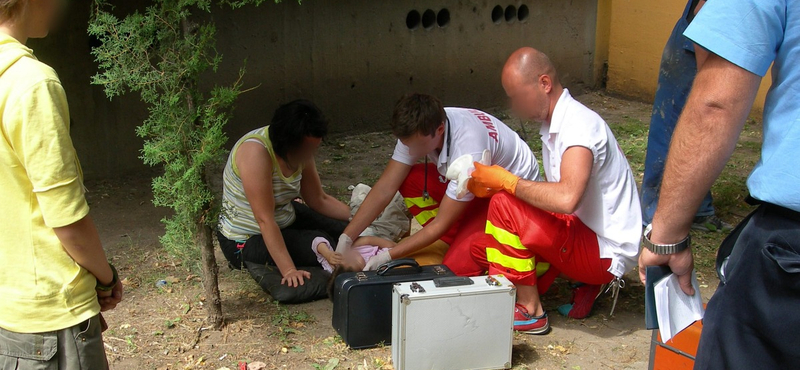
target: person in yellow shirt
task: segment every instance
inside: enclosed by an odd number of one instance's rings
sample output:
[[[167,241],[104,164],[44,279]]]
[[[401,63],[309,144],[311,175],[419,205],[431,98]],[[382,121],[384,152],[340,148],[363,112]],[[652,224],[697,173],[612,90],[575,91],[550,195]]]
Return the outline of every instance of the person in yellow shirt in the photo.
[[[123,290],[114,268],[108,263],[86,202],[81,169],[69,135],[69,115],[65,92],[54,70],[39,61],[25,45],[29,38],[45,37],[63,11],[66,0],[0,0],[0,190],[0,260],[4,264],[0,274],[0,368],[33,369],[108,369],[101,333],[104,323],[99,313],[114,308],[122,299]]]

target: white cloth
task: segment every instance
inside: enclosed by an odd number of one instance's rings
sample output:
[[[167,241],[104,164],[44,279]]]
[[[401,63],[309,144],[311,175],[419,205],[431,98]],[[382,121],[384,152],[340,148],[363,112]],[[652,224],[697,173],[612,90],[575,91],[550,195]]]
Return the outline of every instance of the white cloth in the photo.
[[[457,185],[457,198],[460,199],[464,197],[468,192],[468,183],[475,168],[474,163],[476,163],[472,155],[470,153],[451,161],[447,170],[446,178],[451,181],[455,181]],[[491,154],[488,150],[484,150],[482,160],[476,162],[490,167],[491,164]]]
[[[556,182],[560,181],[561,158],[567,149],[574,146],[580,146],[590,149],[594,158],[591,176],[580,204],[574,214],[585,224],[597,234],[601,258],[609,258],[613,261],[608,271],[619,278],[636,265],[641,235],[641,208],[636,184],[628,161],[609,127],[599,115],[575,100],[565,88],[554,109],[550,124],[543,124],[540,131],[543,144],[543,165],[547,181]]]
[[[429,153],[428,157],[430,161],[436,164],[439,174],[444,177],[450,162],[466,154],[472,155],[475,161],[481,161],[485,149],[491,153],[491,164],[500,166],[523,179],[539,181],[539,173],[538,164],[533,153],[527,143],[522,140],[518,134],[498,119],[484,112],[475,109],[447,107],[445,111],[450,123],[449,127],[445,123],[444,143],[441,153]],[[410,155],[408,147],[398,140],[392,159],[407,165],[414,165],[423,157],[415,157]],[[449,181],[446,193],[449,198],[460,201],[470,201],[475,198],[470,192],[458,200],[457,196],[457,185],[456,181]],[[450,144],[448,147],[448,136],[450,136]]]

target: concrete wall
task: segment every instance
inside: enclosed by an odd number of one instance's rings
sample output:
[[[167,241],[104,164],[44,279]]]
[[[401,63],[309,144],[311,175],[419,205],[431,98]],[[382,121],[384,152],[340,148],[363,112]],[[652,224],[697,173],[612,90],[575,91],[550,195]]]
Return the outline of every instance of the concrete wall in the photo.
[[[608,91],[648,102],[653,100],[657,85],[660,60],[664,46],[675,24],[680,17],[688,0],[643,1],[639,0],[612,0],[610,4],[610,12],[598,12],[598,24],[609,24],[608,78],[607,83]],[[763,80],[753,108],[757,110],[763,109],[763,102],[771,81],[771,76],[767,75]],[[599,29],[599,34],[605,32]]]
[[[594,85],[593,61],[596,5],[595,1],[573,1],[570,6],[559,0],[533,1],[466,1],[462,0],[412,1],[376,1],[354,0],[322,1],[307,0],[300,5],[290,1],[234,12],[216,14],[215,19],[219,29],[219,39],[228,43],[222,50],[227,65],[219,74],[222,80],[231,81],[241,60],[247,59],[246,86],[261,85],[255,92],[241,96],[230,130],[233,137],[266,123],[278,103],[302,97],[315,101],[329,117],[336,131],[373,129],[385,129],[395,101],[406,92],[417,91],[437,95],[448,105],[486,108],[504,104],[505,98],[499,78],[502,65],[513,50],[524,45],[536,46],[549,53],[569,83]],[[423,15],[449,13],[450,22],[443,27],[435,23],[428,29],[421,25],[414,29],[407,28],[407,16],[413,10]],[[529,16],[524,22],[520,20],[492,22],[492,10],[498,5],[505,10],[508,6],[527,7]]]
[[[59,29],[51,33],[47,38],[29,41],[28,44],[40,60],[50,65],[57,71],[67,93],[70,108],[71,124],[71,135],[82,164],[86,178],[115,176],[139,171],[146,168],[137,157],[143,141],[135,136],[135,127],[145,119],[147,114],[146,110],[135,96],[127,96],[110,101],[105,95],[102,88],[90,84],[90,77],[96,73],[96,67],[90,54],[91,47],[87,31],[90,9],[88,0],[70,1],[70,13]],[[127,6],[129,2],[121,2],[120,6]]]
[[[292,0],[280,4],[266,3],[260,7],[218,11],[211,16],[217,22],[219,51],[224,55],[223,65],[217,74],[207,76],[206,85],[233,81],[243,60],[247,59],[246,87],[260,86],[253,91],[241,96],[229,127],[230,144],[247,130],[267,124],[277,104],[301,97],[314,100],[330,118],[333,131],[385,130],[394,102],[405,92],[418,91],[437,95],[448,105],[488,108],[506,104],[499,79],[500,71],[507,56],[516,48],[527,45],[538,47],[552,57],[568,87],[595,86],[603,69],[597,62],[606,58],[595,54],[597,0],[418,0],[396,1],[352,0],[304,0],[301,6]],[[143,168],[138,157],[141,140],[135,137],[134,129],[146,116],[146,111],[133,95],[108,102],[100,88],[89,84],[89,78],[97,71],[90,55],[90,42],[86,34],[90,0],[71,1],[71,14],[65,27],[47,38],[29,43],[40,58],[58,70],[68,93],[74,123],[73,137],[88,178],[127,174]],[[119,13],[147,4],[145,0],[116,2]],[[419,11],[421,24],[412,30],[406,25],[410,11]],[[509,5],[518,11],[508,22],[504,14]],[[501,11],[499,21],[493,22],[493,10],[497,6]],[[428,9],[435,15],[432,26],[425,15]],[[522,7],[527,7],[527,19],[519,20]],[[450,16],[445,23],[443,8]],[[441,15],[442,27],[434,19]]]

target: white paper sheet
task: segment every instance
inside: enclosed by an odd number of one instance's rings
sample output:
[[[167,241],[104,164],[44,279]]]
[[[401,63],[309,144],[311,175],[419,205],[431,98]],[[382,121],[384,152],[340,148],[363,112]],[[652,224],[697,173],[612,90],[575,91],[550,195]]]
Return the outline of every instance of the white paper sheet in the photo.
[[[692,271],[691,277],[691,281],[695,291],[693,296],[686,295],[681,289],[676,275],[670,274],[657,282],[654,288],[657,318],[661,337],[663,342],[667,342],[675,335],[696,321],[702,319],[704,314],[701,295],[696,277],[695,271]]]

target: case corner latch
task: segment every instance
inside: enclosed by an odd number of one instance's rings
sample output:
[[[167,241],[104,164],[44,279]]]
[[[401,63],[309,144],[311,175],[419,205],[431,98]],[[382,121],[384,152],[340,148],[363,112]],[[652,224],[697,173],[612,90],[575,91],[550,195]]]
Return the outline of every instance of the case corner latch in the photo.
[[[417,293],[425,293],[426,291],[419,283],[415,282],[412,282],[410,286],[411,291]]]

